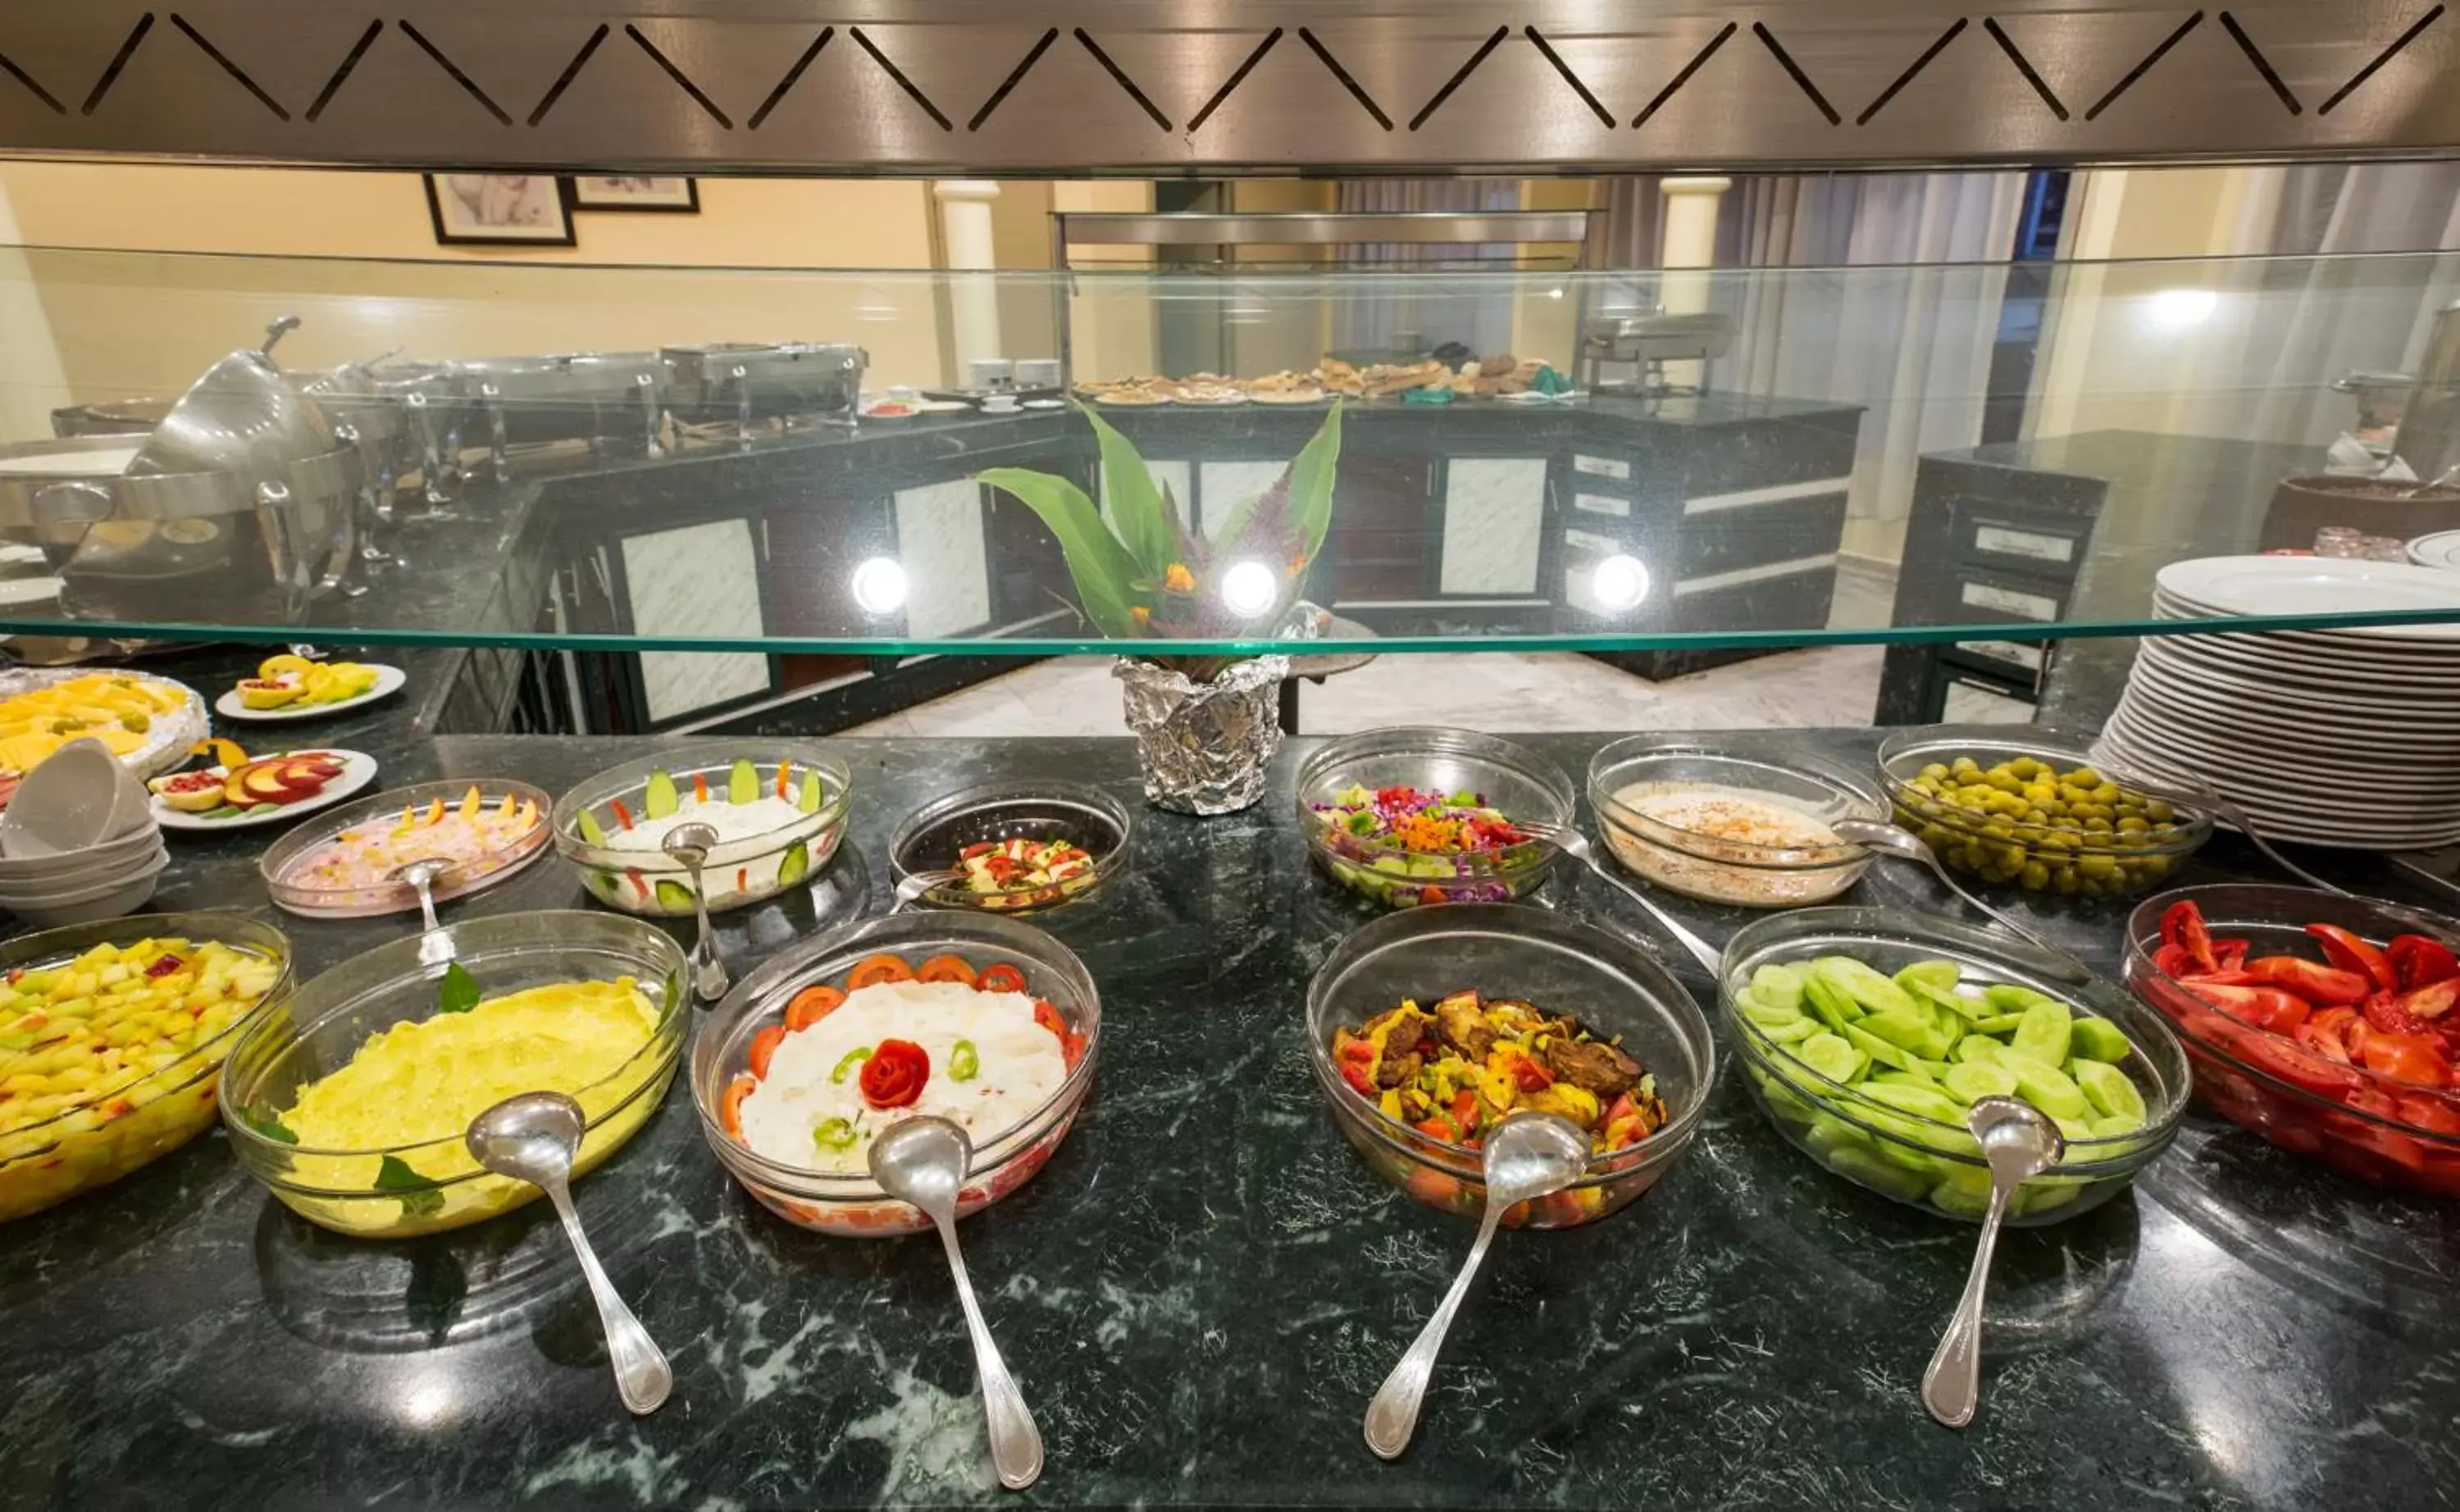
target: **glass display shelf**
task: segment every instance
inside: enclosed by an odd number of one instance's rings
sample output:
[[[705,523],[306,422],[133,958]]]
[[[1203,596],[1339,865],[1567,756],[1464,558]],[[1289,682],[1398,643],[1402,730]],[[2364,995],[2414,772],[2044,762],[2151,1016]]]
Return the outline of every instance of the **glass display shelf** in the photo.
[[[1846,642],[1964,643],[2460,621],[2460,574],[2400,566],[2337,590],[2283,582],[2200,600],[2154,596],[2164,566],[2288,548],[2402,553],[2460,522],[2460,489],[2413,483],[2460,459],[2438,316],[2460,287],[2457,254],[2069,265],[1885,266],[1674,273],[1227,266],[991,274],[474,265],[20,249],[0,256],[0,288],[39,313],[47,346],[0,369],[10,432],[0,439],[0,633],[857,655],[1241,654],[1313,649],[1325,633],[1373,637],[1379,651],[1754,649]],[[1328,492],[1282,520],[1272,491],[1339,413]],[[298,327],[233,379],[232,347],[285,316]],[[1052,520],[1111,579],[1091,602]],[[2350,373],[2403,373],[2388,392],[2347,396]]]

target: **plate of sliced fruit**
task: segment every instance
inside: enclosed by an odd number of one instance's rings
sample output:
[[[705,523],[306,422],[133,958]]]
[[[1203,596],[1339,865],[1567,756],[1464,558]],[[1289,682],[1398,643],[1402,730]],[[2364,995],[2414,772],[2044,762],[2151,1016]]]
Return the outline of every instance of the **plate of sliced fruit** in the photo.
[[[324,716],[370,703],[397,692],[407,683],[407,672],[392,666],[339,661],[317,661],[286,651],[265,659],[255,677],[243,680],[217,699],[214,710],[227,718],[257,721],[283,721]]]
[[[198,743],[192,754],[208,757],[213,764],[156,777],[149,782],[154,817],[163,829],[198,832],[245,828],[289,820],[337,803],[369,786],[377,777],[378,762],[367,754],[336,749],[305,750],[250,757],[234,742],[220,738]]]

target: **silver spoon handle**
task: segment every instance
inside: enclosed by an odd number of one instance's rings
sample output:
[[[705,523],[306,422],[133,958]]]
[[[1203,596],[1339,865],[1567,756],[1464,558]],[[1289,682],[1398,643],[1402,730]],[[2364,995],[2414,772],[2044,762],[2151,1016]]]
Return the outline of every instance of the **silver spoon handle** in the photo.
[[[422,875],[410,880],[421,909],[423,932],[432,934],[440,927],[434,899],[432,878]]]
[[[1433,1370],[1449,1330],[1483,1261],[1507,1205],[1490,1196],[1475,1242],[1456,1278],[1419,1334],[1371,1398],[1364,1421],[1365,1439],[1372,1452],[1387,1460],[1397,1459],[1409,1446]]]
[[[2003,1218],[2012,1194],[2012,1185],[1995,1179],[1964,1291],[1922,1378],[1921,1395],[1926,1409],[1942,1425],[1959,1428],[1968,1425],[1977,1412],[1983,1315],[1987,1280]]]
[[[601,1317],[619,1393],[626,1406],[636,1415],[647,1415],[663,1405],[672,1391],[673,1377],[668,1361],[617,1291],[599,1262],[580,1222],[564,1182],[558,1181],[543,1187],[561,1218]]]
[[[728,976],[715,946],[701,868],[693,867],[691,872],[696,912],[697,933],[692,957],[695,993],[706,1001],[724,997],[730,986]]]
[[[1636,885],[1617,875],[1592,852],[1583,847],[1582,857],[1591,871],[1633,900],[1649,915],[1659,927],[1690,954],[1713,982],[1720,979],[1724,953],[1683,925]]]
[[[934,1214],[934,1222],[944,1245],[974,1350],[993,1466],[1004,1487],[1019,1491],[1035,1483],[1044,1468],[1044,1450],[1039,1432],[1018,1386],[1007,1370],[980,1310],[954,1230],[954,1218]]]

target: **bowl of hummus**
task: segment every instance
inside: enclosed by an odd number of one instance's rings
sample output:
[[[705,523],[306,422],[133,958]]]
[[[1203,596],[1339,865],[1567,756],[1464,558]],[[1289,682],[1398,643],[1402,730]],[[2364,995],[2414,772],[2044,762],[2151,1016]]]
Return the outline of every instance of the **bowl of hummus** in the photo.
[[[1853,886],[1872,862],[1871,852],[1839,838],[1830,826],[1838,819],[1885,820],[1888,806],[1869,778],[1768,742],[1741,740],[1709,745],[1677,737],[1640,735],[1612,742],[1595,754],[1588,773],[1587,795],[1608,846],[1622,865],[1643,879],[1697,900],[1749,908],[1784,908],[1826,902]]]
[[[317,977],[252,1026],[232,1052],[223,1078],[222,1113],[242,1163],[286,1205],[319,1225],[352,1236],[398,1238],[462,1226],[509,1211],[541,1195],[532,1185],[481,1171],[462,1143],[470,1120],[494,1103],[525,1091],[557,1090],[576,1097],[587,1116],[575,1178],[604,1161],[644,1123],[672,1077],[690,1018],[683,950],[659,928],[636,920],[588,911],[515,913],[459,922],[438,934],[452,943],[449,960],[422,960],[427,935],[392,941]]]
[[[934,911],[895,915],[793,947],[752,973],[709,1014],[692,1042],[689,1075],[704,1133],[721,1162],[760,1204],[798,1226],[848,1236],[886,1236],[928,1229],[928,1218],[883,1194],[868,1174],[869,1150],[880,1135],[908,1117],[934,1116],[958,1123],[973,1144],[973,1165],[957,1203],[960,1217],[1006,1197],[1036,1174],[1065,1139],[1092,1085],[1100,1028],[1100,1004],[1091,976],[1073,953],[1041,929],[989,914]]]

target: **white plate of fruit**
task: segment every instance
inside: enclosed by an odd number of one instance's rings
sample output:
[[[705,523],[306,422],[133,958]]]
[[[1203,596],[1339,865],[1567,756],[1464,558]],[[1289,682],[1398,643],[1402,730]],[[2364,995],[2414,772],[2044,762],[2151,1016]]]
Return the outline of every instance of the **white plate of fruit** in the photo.
[[[334,749],[302,750],[249,758],[230,740],[214,740],[200,744],[196,753],[211,756],[216,764],[152,778],[152,814],[164,830],[217,831],[285,821],[342,801],[369,786],[377,777],[377,761],[364,753]]]
[[[395,692],[406,684],[407,674],[401,669],[386,665],[315,661],[287,652],[265,659],[255,678],[244,679],[217,699],[214,710],[227,718],[256,721],[284,721],[322,716],[359,707]]]

